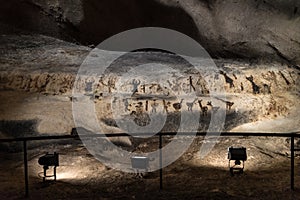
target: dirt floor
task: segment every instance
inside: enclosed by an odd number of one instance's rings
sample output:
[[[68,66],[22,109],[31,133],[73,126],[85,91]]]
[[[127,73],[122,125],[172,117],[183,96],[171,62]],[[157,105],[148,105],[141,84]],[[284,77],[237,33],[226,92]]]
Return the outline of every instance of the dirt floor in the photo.
[[[29,185],[30,199],[300,199],[300,173],[299,169],[300,159],[296,157],[295,191],[290,191],[290,165],[289,144],[283,139],[278,138],[236,137],[223,137],[210,154],[201,160],[197,153],[204,139],[200,137],[195,139],[189,150],[178,160],[169,166],[163,169],[163,190],[159,189],[159,171],[152,172],[145,174],[143,178],[138,177],[133,173],[127,173],[108,168],[94,158],[84,147],[80,141],[58,141],[45,144],[41,147],[29,149]],[[23,157],[22,152],[17,153],[0,153],[1,159],[0,177],[1,185],[0,189],[1,199],[20,199],[24,198]],[[43,183],[41,176],[42,168],[36,160],[47,151],[57,151],[60,155],[60,165],[57,169],[57,182]],[[245,169],[244,174],[231,176],[228,169],[227,148],[233,145],[247,147],[248,159],[245,163]],[[150,146],[155,147],[159,144],[154,141]],[[145,146],[141,142],[135,147]],[[33,141],[28,148],[35,146]],[[48,173],[51,174],[51,168]]]

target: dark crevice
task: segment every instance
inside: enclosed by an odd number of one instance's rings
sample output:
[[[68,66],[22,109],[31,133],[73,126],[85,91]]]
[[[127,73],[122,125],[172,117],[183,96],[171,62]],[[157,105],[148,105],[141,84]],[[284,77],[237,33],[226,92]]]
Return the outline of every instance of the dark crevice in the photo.
[[[272,48],[278,57],[279,57],[288,63],[291,64],[291,60],[284,55],[277,47],[269,42],[268,43],[267,42],[268,46]]]
[[[287,85],[290,85],[290,82],[280,70],[279,72],[281,76],[285,81]]]
[[[146,1],[134,0],[129,3],[118,1],[118,6],[116,6],[116,1],[108,0],[103,0],[100,5],[99,1],[93,0],[83,2],[83,9],[84,17],[79,26],[81,33],[79,36],[79,40],[81,43],[86,45],[91,44],[98,44],[113,35],[130,29],[142,27],[160,27],[173,29],[183,33],[197,40],[199,39],[199,35],[197,27],[192,18],[179,6],[169,6],[156,1]],[[105,9],[101,6],[105,4]]]
[[[300,71],[300,66],[294,65],[289,65],[289,67],[297,70]]]
[[[70,38],[71,42],[77,42],[77,39],[79,38],[75,37],[79,34],[80,30],[72,23],[67,19],[69,18],[64,18],[62,12],[60,13],[54,10],[51,11],[53,11],[52,13],[47,11],[48,10],[43,9],[43,7],[31,1],[25,0],[24,3],[28,4],[28,5],[37,9],[42,13],[50,18],[51,21],[58,24],[57,27],[63,30],[59,32],[63,33],[62,34],[66,35],[67,38]]]
[[[290,40],[295,43],[299,45],[300,47],[300,42],[292,38]]]

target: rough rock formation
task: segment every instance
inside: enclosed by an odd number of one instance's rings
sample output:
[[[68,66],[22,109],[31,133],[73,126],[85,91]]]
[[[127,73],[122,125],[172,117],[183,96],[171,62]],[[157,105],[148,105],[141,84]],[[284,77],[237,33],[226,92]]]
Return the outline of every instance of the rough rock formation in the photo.
[[[175,29],[188,35],[200,42],[213,57],[234,58],[238,57],[250,59],[254,58],[274,59],[295,64],[300,62],[300,2],[295,0],[249,0],[243,1],[229,0],[225,1],[219,0],[148,0],[144,1],[136,0],[119,1],[115,0],[57,0],[53,1],[41,0],[14,0],[8,1],[2,0],[0,11],[1,33],[15,32],[17,28],[44,34],[71,41],[76,41],[82,44],[92,44],[96,45],[105,39],[120,32],[133,28],[147,26],[157,26]]]
[[[192,102],[195,98],[189,96],[191,89],[190,80],[191,80],[197,96],[203,100],[203,106],[210,100],[215,107],[225,106],[225,97],[211,98],[208,95],[219,87],[218,83],[224,84],[227,100],[234,103],[231,110],[227,111],[226,131],[248,122],[252,123],[260,121],[266,124],[266,120],[284,120],[279,123],[273,121],[259,130],[274,130],[279,131],[296,130],[299,119],[297,109],[299,94],[299,70],[290,65],[282,64],[276,62],[251,64],[234,60],[215,60],[218,69],[213,73],[208,72],[200,74],[191,70],[183,68],[182,74],[164,69],[160,69],[156,76],[161,76],[160,80],[168,80],[167,85],[169,89],[160,88],[158,84],[145,82],[144,77],[148,74],[153,76],[153,72],[140,70],[141,74],[134,74],[123,82],[119,77],[128,69],[139,57],[144,59],[139,62],[144,62],[148,59],[161,58],[175,69],[180,70],[178,63],[173,61],[173,55],[163,54],[157,54],[153,52],[144,53],[142,58],[137,51],[124,63],[120,62],[101,78],[97,77],[88,77],[74,84],[75,79],[78,69],[90,50],[90,48],[73,44],[49,37],[38,35],[3,35],[1,39],[0,53],[0,66],[1,112],[0,117],[3,133],[8,134],[13,130],[7,124],[12,123],[21,128],[26,121],[33,121],[31,129],[39,133],[69,133],[74,125],[72,113],[72,101],[77,99],[71,95],[74,86],[82,90],[91,90],[87,88],[88,83],[92,83],[93,87],[89,94],[94,100],[96,110],[107,132],[122,132],[115,124],[111,109],[114,104],[119,115],[129,116],[131,111],[140,112],[136,106],[142,103],[144,111],[151,113],[150,106],[153,101],[152,97],[157,98],[157,112],[164,112],[162,97],[169,94],[169,99],[165,99],[170,105],[178,101],[170,96],[174,95],[185,99],[181,111],[189,111],[185,102]],[[132,91],[134,78],[138,83],[136,96],[129,100],[127,110],[124,106],[124,99],[114,99],[113,94]],[[200,130],[206,130],[211,116],[207,116],[200,124]],[[199,105],[194,105],[193,112],[201,112]],[[176,118],[174,114],[175,110],[170,106],[168,112]],[[171,125],[166,128],[167,132],[171,130],[176,126]],[[209,115],[214,111],[212,107],[208,111]],[[258,92],[254,90],[253,83],[258,88]],[[148,108],[144,107],[148,100]],[[139,99],[138,94],[145,99]],[[290,121],[284,122],[285,118]]]
[[[229,100],[234,102],[233,109],[228,113],[239,113],[239,115],[232,115],[227,125],[228,130],[242,123],[277,119],[289,116],[290,124],[289,130],[296,129],[294,125],[297,121],[297,102],[299,95],[299,68],[297,64],[300,58],[300,21],[298,9],[298,4],[293,1],[235,1],[203,0],[191,1],[155,0],[149,1],[132,0],[128,1],[64,0],[50,1],[42,0],[3,1],[0,10],[0,71],[0,82],[2,101],[0,120],[16,121],[31,120],[35,122],[32,129],[40,133],[62,133],[69,132],[74,126],[72,115],[71,94],[78,68],[91,50],[91,48],[73,43],[90,44],[97,44],[112,35],[131,28],[146,26],[159,26],[178,30],[192,37],[198,41],[215,57],[227,58],[216,60],[216,64],[222,72],[212,75],[197,74],[188,72],[186,76],[169,78],[169,86],[180,95],[191,90],[188,81],[188,77],[192,77],[199,96],[209,94],[208,84],[213,84],[214,80],[223,80]],[[118,80],[115,70],[105,76],[102,81],[102,92],[95,94],[97,107],[105,111],[105,118],[100,119],[107,122],[111,120],[111,102],[106,98],[114,88],[109,86],[112,80]],[[106,123],[108,131],[119,132],[112,123]],[[186,102],[191,102],[195,99],[185,99],[182,110],[186,110]],[[163,102],[167,107],[177,100]],[[216,106],[221,100],[213,99],[212,105]],[[274,122],[270,122],[269,128],[274,129]],[[212,101],[203,97],[203,102]],[[49,35],[54,37],[43,36],[36,33]],[[182,90],[176,89],[179,84]],[[192,111],[200,111],[198,107]],[[130,83],[127,89],[132,89]],[[162,88],[162,93],[168,93]],[[158,112],[164,109],[158,107]],[[205,82],[203,78],[210,81]],[[147,103],[145,99],[143,106]],[[172,108],[168,110],[173,113]],[[201,128],[205,129],[205,124]]]
[[[126,125],[121,127],[119,123],[128,119],[143,128],[153,121],[153,116],[164,125],[158,131],[178,131],[181,124],[198,131],[207,131],[209,126],[219,125],[212,120],[218,110],[224,111],[226,118],[223,131],[284,132],[299,131],[300,101],[300,32],[299,1],[293,0],[100,0],[0,0],[0,138],[10,138],[37,135],[70,134],[74,127],[89,133],[76,119],[76,115],[82,116],[83,122],[89,124],[95,115],[103,132],[108,133],[126,132]],[[300,192],[287,190],[290,156],[290,139],[274,137],[223,137],[206,158],[200,158],[199,147],[212,141],[197,137],[187,152],[173,164],[164,169],[166,190],[157,193],[158,173],[151,173],[139,181],[130,173],[125,173],[107,168],[90,155],[102,156],[102,151],[110,151],[110,156],[104,155],[107,161],[116,160],[123,162],[123,155],[108,147],[107,141],[90,140],[99,151],[88,151],[80,141],[32,141],[28,142],[29,185],[31,198],[36,199],[86,198],[113,199],[195,199],[294,199]],[[95,45],[120,31],[142,26],[159,26],[177,30],[190,36],[202,44],[215,59],[215,71],[204,70],[199,72],[185,66],[168,53],[154,51],[134,52],[125,63],[119,62],[102,76],[84,77],[77,82],[76,76],[80,66]],[[0,144],[1,162],[0,178],[2,199],[20,198],[24,184],[20,179],[23,175],[23,155],[16,152],[24,150],[21,142]],[[46,151],[60,152],[60,164],[57,184],[41,185],[40,173],[42,166],[37,165],[38,159]],[[248,156],[245,175],[237,178],[228,178],[227,148],[233,145],[246,147]],[[152,152],[158,149],[158,138],[143,138],[119,137],[111,140],[117,145],[134,153]],[[171,68],[139,67],[146,63],[153,64],[158,59]],[[163,146],[182,137],[163,137]],[[84,93],[78,97],[71,91],[75,88]],[[295,186],[300,185],[300,177],[295,174]],[[219,88],[224,87],[225,92],[216,94]],[[296,148],[300,148],[300,141],[296,140]],[[87,109],[86,104],[91,105],[92,111]],[[299,166],[299,159],[295,159],[295,164]],[[148,81],[151,76],[158,79]],[[180,118],[184,114],[191,118]],[[126,72],[125,80],[120,78]],[[195,124],[192,119],[198,119]],[[172,150],[177,151],[177,146]]]

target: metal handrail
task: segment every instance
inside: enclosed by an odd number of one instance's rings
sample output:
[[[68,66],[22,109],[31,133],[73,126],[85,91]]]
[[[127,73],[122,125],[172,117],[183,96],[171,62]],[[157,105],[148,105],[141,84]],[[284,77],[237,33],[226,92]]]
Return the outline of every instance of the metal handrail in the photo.
[[[237,136],[244,137],[282,137],[291,138],[291,149],[290,147],[291,155],[291,178],[290,176],[291,184],[291,189],[294,190],[294,170],[295,172],[294,165],[295,165],[294,160],[294,152],[300,150],[294,148],[294,138],[300,138],[300,131],[296,131],[294,132],[281,133],[267,132],[218,132],[214,133],[202,132],[193,133],[189,132],[160,132],[154,135],[155,136],[159,136],[160,161],[160,166],[162,166],[162,150],[161,152],[162,144],[162,136],[173,136],[177,135],[182,136],[206,136],[208,133],[210,137],[216,135],[216,137],[220,136],[239,137]],[[0,143],[13,142],[23,142],[24,164],[25,191],[25,197],[29,197],[28,176],[28,171],[27,148],[27,141],[49,140],[66,139],[90,138],[105,137],[109,138],[114,137],[147,136],[144,132],[143,134],[139,133],[110,133],[108,134],[94,134],[72,135],[54,135],[32,136],[28,137],[8,138],[0,138]],[[160,167],[160,189],[162,189],[162,167]],[[149,134],[149,136],[154,136],[151,134]]]
[[[100,137],[109,137],[107,138],[113,137],[144,136],[145,136],[149,135],[146,133],[129,133],[131,134],[125,133],[110,133],[106,134],[83,134],[79,136],[77,135],[54,135],[32,136],[28,137],[6,138],[0,138],[0,143],[7,142],[28,141],[46,140],[61,139],[75,139],[81,137],[79,138]],[[300,138],[300,131],[297,131],[293,132],[287,132],[285,133],[281,132],[277,133],[271,132],[221,132],[216,132],[216,136],[232,136],[265,137],[291,137]],[[173,136],[177,135],[184,136],[205,136],[209,133],[207,132],[199,132],[195,133],[187,132],[160,132],[154,135],[155,136]],[[212,136],[215,134],[211,132],[210,135]],[[150,135],[148,136],[153,136],[153,134],[148,134]]]

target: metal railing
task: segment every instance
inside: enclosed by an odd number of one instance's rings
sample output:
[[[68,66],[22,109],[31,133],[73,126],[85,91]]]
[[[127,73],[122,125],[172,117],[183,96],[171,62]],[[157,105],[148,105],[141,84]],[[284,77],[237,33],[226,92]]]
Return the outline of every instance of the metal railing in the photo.
[[[0,143],[23,142],[24,168],[25,192],[25,197],[29,196],[28,164],[27,153],[27,141],[53,140],[86,138],[99,137],[105,137],[109,138],[114,137],[124,137],[141,136],[141,134],[136,133],[135,134],[119,133],[112,133],[110,134],[96,134],[80,135],[80,137],[77,135],[58,135],[40,136],[26,137],[12,138],[8,138],[0,139]],[[300,131],[296,131],[298,132],[280,133],[254,132],[221,132],[220,137],[224,136],[233,137],[281,137],[290,138],[291,142],[290,143],[291,162],[290,175],[290,186],[291,190],[295,189],[294,185],[295,169],[295,151],[300,151],[300,149],[295,149],[295,138],[300,138]],[[159,137],[160,164],[160,189],[164,188],[163,187],[162,164],[162,136],[173,136],[179,134],[178,132],[160,132],[153,136]],[[206,136],[207,132],[200,132],[196,133],[180,133],[181,137],[188,136]],[[146,134],[142,134],[144,136]]]

